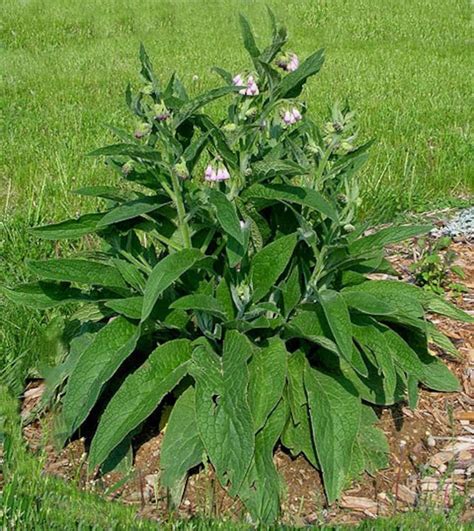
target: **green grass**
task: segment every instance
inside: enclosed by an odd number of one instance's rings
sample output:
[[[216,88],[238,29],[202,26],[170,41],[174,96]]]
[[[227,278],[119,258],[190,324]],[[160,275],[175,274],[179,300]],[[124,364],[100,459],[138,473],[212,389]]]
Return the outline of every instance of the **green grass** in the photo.
[[[310,83],[305,95],[313,115],[322,122],[333,102],[347,97],[359,116],[361,138],[376,138],[369,163],[361,179],[366,216],[375,221],[386,220],[407,209],[417,210],[456,202],[457,195],[473,192],[473,162],[469,128],[473,117],[471,95],[470,4],[468,0],[297,0],[289,1],[200,0],[174,1],[152,0],[86,0],[73,2],[65,0],[2,0],[0,7],[0,284],[11,284],[28,279],[23,260],[67,253],[69,248],[33,239],[26,230],[32,225],[73,216],[94,206],[93,202],[71,194],[70,190],[84,185],[103,184],[114,178],[99,162],[83,156],[87,152],[112,140],[103,124],[133,125],[124,105],[123,92],[127,81],[138,83],[137,51],[140,41],[144,41],[157,71],[164,79],[175,69],[193,92],[217,82],[209,68],[217,64],[236,72],[249,66],[240,42],[237,14],[241,11],[248,15],[259,38],[269,36],[264,5],[269,4],[290,29],[290,48],[303,57],[319,47],[326,47],[326,63],[320,75]],[[26,376],[35,373],[40,357],[37,340],[42,326],[55,312],[41,314],[0,301],[0,380],[18,396]],[[5,489],[11,507],[27,503],[37,518],[44,518],[28,500],[36,488],[52,506],[48,522],[57,521],[62,512],[74,514],[73,503],[95,508],[96,499],[86,498],[58,482],[43,478],[31,460],[15,475],[24,487],[15,489],[20,499]],[[71,509],[61,510],[54,503],[63,496],[72,497]],[[23,478],[21,470],[32,470]]]

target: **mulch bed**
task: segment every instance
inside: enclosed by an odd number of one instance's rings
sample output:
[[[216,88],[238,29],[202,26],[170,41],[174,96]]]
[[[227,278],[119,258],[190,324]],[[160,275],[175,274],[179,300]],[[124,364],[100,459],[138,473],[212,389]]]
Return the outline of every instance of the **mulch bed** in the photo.
[[[405,511],[415,506],[426,506],[443,510],[450,509],[457,494],[474,500],[474,485],[472,477],[474,470],[474,326],[432,315],[432,320],[456,345],[461,355],[460,359],[454,360],[441,355],[463,385],[459,393],[437,393],[421,389],[418,408],[413,412],[404,404],[382,409],[379,424],[387,436],[390,446],[390,465],[373,476],[365,475],[353,483],[338,503],[330,507],[326,506],[320,475],[302,458],[293,459],[279,448],[275,455],[275,462],[287,485],[287,490],[282,509],[282,522],[293,525],[355,523],[363,519]],[[61,451],[56,452],[49,440],[49,416],[27,425],[23,431],[31,451],[45,451],[45,471],[76,482],[80,487],[102,493],[107,497],[135,505],[141,516],[157,519],[166,518],[169,513],[166,495],[159,486],[158,462],[162,435],[150,427],[135,444],[135,463],[133,471],[123,484],[119,473],[109,474],[102,478],[87,477],[84,439],[74,441]],[[194,515],[236,518],[242,518],[246,515],[241,505],[228,497],[215,479],[211,469],[199,469],[189,479],[178,516],[188,518]],[[464,269],[466,276],[464,283],[470,291],[453,300],[457,305],[474,315],[474,244],[462,240],[454,243],[451,248],[458,254],[457,262]],[[388,256],[401,278],[411,281],[408,265],[413,261],[412,244],[395,246],[389,249]],[[23,414],[27,414],[37,403],[42,391],[42,381],[30,382],[24,396]],[[474,513],[467,508],[464,519],[474,518]]]

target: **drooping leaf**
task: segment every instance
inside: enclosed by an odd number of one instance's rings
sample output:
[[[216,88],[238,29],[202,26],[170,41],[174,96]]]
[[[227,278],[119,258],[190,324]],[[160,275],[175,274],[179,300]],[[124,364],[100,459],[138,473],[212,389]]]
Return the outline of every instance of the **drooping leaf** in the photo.
[[[256,435],[255,444],[255,455],[243,485],[239,492],[239,496],[254,519],[260,523],[268,525],[274,523],[280,512],[280,502],[283,491],[282,484],[282,479],[276,469],[273,459],[274,448],[278,441],[288,417],[288,408],[283,399],[278,404],[270,415],[261,431]]]
[[[76,219],[71,219],[55,224],[46,225],[32,228],[31,230],[35,236],[50,240],[69,239],[75,239],[96,232],[98,224],[104,215],[104,213],[93,213],[84,215]]]
[[[363,313],[366,313],[372,315],[389,315],[397,311],[390,304],[369,293],[361,292],[356,293],[348,291],[343,291],[341,294],[347,306],[355,309]]]
[[[102,228],[117,223],[138,217],[144,214],[150,213],[159,208],[163,205],[163,199],[155,196],[148,196],[140,198],[122,204],[114,208],[104,215],[97,225],[97,228]]]
[[[358,239],[351,243],[349,249],[352,254],[359,254],[373,249],[377,247],[384,247],[389,244],[398,242],[426,234],[433,228],[428,225],[421,225],[419,226],[405,226],[389,227],[381,230],[375,233]]]
[[[238,88],[234,86],[226,86],[212,89],[189,101],[181,107],[175,118],[175,128],[180,125],[203,106],[226,95],[237,92]]]
[[[186,477],[189,470],[201,462],[204,454],[204,448],[197,429],[195,407],[195,389],[191,386],[180,396],[174,405],[167,424],[160,455],[160,463],[161,473],[160,480],[163,487],[170,489],[171,497],[174,505],[178,506],[181,500],[185,485]]]
[[[262,199],[287,202],[299,204],[320,212],[334,221],[339,217],[333,206],[320,194],[314,190],[303,187],[298,187],[285,184],[254,184],[243,193],[242,197],[246,199]]]
[[[65,304],[76,302],[87,301],[89,298],[78,289],[40,281],[41,282],[19,285],[12,289],[0,286],[0,292],[7,298],[15,303],[38,309],[45,309],[54,307]]]
[[[224,231],[242,245],[245,243],[244,235],[236,209],[233,203],[227,199],[225,194],[212,188],[209,192],[209,198],[211,203],[215,208],[215,212],[219,223]]]
[[[127,287],[119,271],[114,267],[106,263],[83,259],[49,259],[47,260],[31,260],[27,262],[28,268],[37,275],[48,280],[63,281],[72,282],[89,285],[95,285],[113,287]]]
[[[300,66],[294,71],[285,76],[277,87],[276,92],[277,96],[281,98],[295,97],[299,95],[306,80],[311,76],[317,73],[324,63],[324,50],[322,49],[314,53],[304,60]]]
[[[137,426],[143,421],[157,408],[164,396],[172,390],[187,373],[191,351],[191,342],[183,338],[169,341],[155,349],[141,367],[127,377],[110,401],[101,417],[91,445],[89,456],[89,468],[91,469],[103,462],[112,450]]]
[[[333,503],[340,495],[350,472],[354,445],[360,429],[362,406],[356,390],[349,381],[344,379],[311,367],[307,363],[304,375],[304,382],[309,404],[313,434],[318,460],[322,469],[325,490],[329,503]]]
[[[73,434],[87,417],[98,399],[104,385],[114,374],[126,358],[133,352],[140,334],[139,328],[122,317],[112,320],[95,335],[91,344],[83,351],[74,368],[68,380],[63,403],[62,416],[64,427],[64,439]]]
[[[297,337],[303,338],[322,346],[338,355],[339,351],[321,306],[317,306],[312,311],[306,310],[298,310],[288,322],[287,327],[287,334],[288,338]]]
[[[142,314],[142,321],[146,320],[151,313],[155,304],[162,293],[185,272],[195,265],[197,261],[203,258],[202,253],[196,249],[183,249],[162,259],[154,268],[149,277],[145,287]]]
[[[297,238],[296,233],[281,237],[265,247],[254,255],[252,263],[251,274],[250,272],[253,288],[253,301],[257,302],[263,298],[269,292],[285,269],[292,255],[297,242]]]
[[[324,290],[319,293],[320,301],[329,326],[341,353],[347,361],[351,362],[353,354],[352,327],[349,311],[342,295],[334,290]]]
[[[255,445],[253,420],[247,399],[248,374],[247,361],[251,354],[251,346],[246,337],[235,331],[230,331],[225,335],[223,354],[221,358],[208,347],[200,345],[194,351],[190,372],[196,382],[196,418],[200,435],[210,460],[216,471],[219,480],[224,487],[230,482],[229,491],[232,496],[238,492],[247,474],[254,452]]]
[[[294,457],[302,453],[315,468],[319,468],[316,455],[316,450],[313,441],[308,402],[304,384],[304,374],[306,363],[306,359],[303,352],[297,351],[288,358],[288,375],[287,392],[286,394],[291,414],[284,431],[282,435],[282,444],[289,449]]]
[[[248,367],[249,373],[248,402],[253,415],[255,432],[258,432],[264,425],[268,417],[282,397],[283,389],[286,381],[287,371],[287,352],[284,343],[278,338],[272,338],[269,342],[268,346],[256,349]]]
[[[72,192],[78,195],[96,197],[105,199],[117,202],[121,202],[127,199],[127,194],[126,194],[118,188],[110,186],[100,186],[93,186],[83,187]]]

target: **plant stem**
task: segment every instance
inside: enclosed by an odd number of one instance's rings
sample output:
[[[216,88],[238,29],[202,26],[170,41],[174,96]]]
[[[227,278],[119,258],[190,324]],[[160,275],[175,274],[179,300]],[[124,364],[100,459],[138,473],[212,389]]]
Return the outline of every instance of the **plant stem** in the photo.
[[[184,205],[181,193],[181,189],[178,177],[174,171],[171,173],[174,195],[174,199],[177,210],[178,218],[183,240],[184,248],[190,248],[192,247],[188,224],[186,220],[186,214]]]

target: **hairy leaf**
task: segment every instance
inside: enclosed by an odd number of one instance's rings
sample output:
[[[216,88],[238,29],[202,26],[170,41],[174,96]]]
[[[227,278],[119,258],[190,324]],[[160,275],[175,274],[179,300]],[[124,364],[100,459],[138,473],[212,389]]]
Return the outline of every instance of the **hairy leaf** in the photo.
[[[268,417],[282,397],[283,389],[286,381],[287,365],[287,352],[284,343],[278,338],[272,338],[269,342],[268,346],[256,349],[248,367],[249,375],[248,402],[253,415],[255,432],[258,432],[264,425]]]
[[[349,381],[311,367],[307,364],[304,375],[304,383],[308,399],[314,440],[317,452],[318,460],[321,465],[326,493],[329,503],[333,503],[340,495],[350,471],[354,447],[360,426],[362,406],[356,390]]]
[[[187,295],[178,299],[170,305],[170,308],[182,310],[190,310],[206,312],[222,319],[226,319],[226,312],[224,307],[216,299],[211,296],[202,294],[196,294],[194,295]]]
[[[268,245],[254,255],[252,264],[251,277],[253,288],[253,301],[257,302],[267,295],[285,269],[292,255],[297,242],[296,234],[291,234],[282,237]]]
[[[109,454],[124,438],[156,409],[165,395],[171,391],[187,373],[191,351],[191,342],[182,338],[168,342],[160,346],[153,351],[143,365],[125,379],[121,386],[110,401],[100,419],[99,424],[91,445],[89,459],[89,468],[92,469],[104,461]]]
[[[229,491],[232,496],[238,492],[247,474],[254,452],[255,445],[253,420],[247,399],[248,376],[247,361],[252,351],[251,346],[246,337],[235,331],[228,331],[225,338],[222,358],[207,347],[201,345],[194,350],[190,372],[196,382],[196,416],[199,432],[211,462],[215,468],[219,480],[224,487],[230,482]]]
[[[321,49],[309,56],[295,71],[291,72],[283,78],[281,82],[276,89],[277,95],[282,98],[289,97],[294,97],[300,94],[302,88],[308,77],[312,76],[318,72],[324,63],[324,50]]]
[[[196,264],[197,261],[203,258],[202,253],[196,249],[185,249],[171,254],[162,259],[153,269],[149,277],[145,288],[142,315],[142,321],[146,320],[151,313],[160,295],[185,272]]]
[[[91,344],[83,351],[74,368],[68,380],[63,403],[62,417],[65,431],[64,439],[73,434],[87,417],[99,397],[104,385],[114,374],[128,356],[133,352],[140,334],[139,328],[122,317],[112,320],[95,335]]]
[[[31,260],[27,262],[28,268],[36,274],[46,279],[51,280],[73,282],[90,285],[96,285],[112,287],[127,287],[119,271],[114,267],[105,263],[82,259],[50,259],[48,260]]]
[[[234,204],[227,198],[225,194],[217,190],[211,189],[209,192],[209,197],[212,204],[215,208],[216,215],[219,223],[225,232],[235,239],[239,243],[243,246],[245,242],[244,235],[236,209]]]
[[[104,213],[94,213],[92,214],[86,214],[76,219],[67,220],[59,223],[36,227],[32,228],[31,230],[35,236],[50,240],[71,239],[79,238],[85,235],[96,232],[98,224],[104,215]]]
[[[161,474],[160,478],[162,486],[170,489],[172,500],[175,506],[179,505],[184,490],[186,477],[189,470],[201,462],[204,454],[204,448],[197,429],[195,409],[195,389],[191,386],[180,396],[174,405],[166,427],[165,434],[161,448],[160,459]]]
[[[384,247],[390,243],[394,243],[418,236],[426,234],[432,229],[432,226],[426,225],[421,225],[419,226],[405,226],[389,227],[381,230],[375,233],[358,239],[351,243],[349,249],[352,254],[359,254],[368,251],[370,251],[378,247]]]

